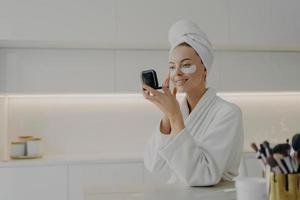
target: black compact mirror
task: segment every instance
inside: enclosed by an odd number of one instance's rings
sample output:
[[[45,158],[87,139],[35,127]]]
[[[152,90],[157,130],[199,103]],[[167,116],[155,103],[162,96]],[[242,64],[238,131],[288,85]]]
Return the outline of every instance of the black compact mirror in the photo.
[[[159,86],[159,85],[156,72],[154,71],[156,70],[150,69],[148,70],[142,71],[141,74],[141,78],[143,83],[150,86],[151,87],[155,89],[160,89],[163,87]]]

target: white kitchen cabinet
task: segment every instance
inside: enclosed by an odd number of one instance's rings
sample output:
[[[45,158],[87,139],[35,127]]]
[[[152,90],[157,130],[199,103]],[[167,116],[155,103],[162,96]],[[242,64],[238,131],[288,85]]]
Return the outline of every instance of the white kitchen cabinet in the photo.
[[[165,48],[169,46],[167,38],[168,30],[171,25],[178,20],[183,19],[190,19],[195,21],[210,37],[214,44],[228,44],[228,18],[227,1],[221,0],[214,1],[206,0],[199,1],[197,0],[191,0],[188,4],[184,1],[164,0],[166,1],[146,1],[134,0],[130,1],[116,0],[116,15],[117,29],[116,38],[118,45],[130,48]]]
[[[6,79],[5,74],[6,66],[4,60],[5,57],[4,56],[3,50],[2,52],[0,48],[0,95],[4,93],[5,92],[6,82],[5,84],[6,80],[5,82]]]
[[[30,46],[38,45],[45,46],[70,47],[74,45],[81,46],[109,46],[114,42],[116,30],[114,12],[114,1],[101,0],[93,1],[89,1],[79,0],[75,2],[68,0],[60,0],[46,1],[30,0],[26,2],[18,1],[2,0],[0,10],[0,26],[2,27],[0,31],[0,43],[21,45]]]
[[[222,52],[221,61],[217,61],[223,64],[219,65],[220,91],[236,91],[240,92],[253,91],[273,91],[300,90],[299,78],[300,70],[299,66],[300,57],[298,52],[227,52]]]
[[[19,200],[24,199],[29,200],[67,200],[68,196],[67,191],[67,166],[29,166],[25,167],[0,167],[0,186],[1,190],[0,195],[0,199],[7,200]]]
[[[69,199],[76,200],[83,200],[86,193],[90,194],[97,193],[99,189],[105,187],[110,188],[114,188],[115,186],[138,185],[143,185],[143,166],[141,162],[137,162],[135,163],[111,163],[93,164],[71,165],[69,168]]]
[[[114,55],[113,51],[95,50],[63,49],[5,49],[1,50],[4,55],[6,72],[5,74],[7,91],[14,93],[23,93],[27,94],[36,93],[41,94],[50,93],[54,94],[61,93],[105,93],[112,92],[114,87]]]
[[[246,0],[229,0],[229,35],[230,39],[229,43],[232,45],[254,47],[256,46],[260,48],[269,47],[269,49],[281,47],[282,49],[299,47],[300,41],[300,25],[299,20],[300,16],[299,12],[300,2],[296,0],[283,1],[279,0],[254,0],[250,1]]]
[[[229,22],[230,20],[229,29],[230,43],[234,45],[241,45],[241,46],[245,45],[256,46],[256,45],[260,46],[267,45],[269,41],[267,40],[271,37],[267,34],[269,34],[270,24],[270,12],[271,0],[254,0],[250,1],[246,0],[229,0]],[[272,34],[277,34],[276,32]]]
[[[114,50],[50,49],[13,49],[5,48],[0,50],[0,93],[7,91],[10,93],[40,94],[97,93],[141,93],[141,85],[140,74],[142,70],[152,68],[156,70],[161,85],[168,71],[168,51],[156,50]],[[277,52],[255,51],[227,51],[219,50],[215,52],[215,59],[211,70],[207,78],[208,86],[214,87],[220,92],[240,92],[263,91],[274,91],[299,90],[300,58],[300,52]]]
[[[231,91],[266,90],[271,89],[270,87],[274,81],[272,79],[272,75],[270,75],[270,68],[272,67],[267,65],[266,57],[263,53],[257,52],[223,52],[222,61],[223,65],[219,67],[220,78],[221,90],[224,91]]]
[[[170,175],[170,171],[167,166],[164,170],[157,173],[150,173],[144,166],[142,158],[136,159],[129,158],[125,159],[117,158],[113,159],[89,157],[83,159],[66,159],[62,158],[40,160],[12,161],[0,163],[0,199],[11,200],[27,199],[34,200],[84,200],[88,197],[108,198],[113,198],[125,196],[129,198],[140,198],[138,192],[144,187],[153,187],[164,186]],[[255,153],[244,153],[245,165],[245,172],[241,175],[256,176],[261,176],[262,171],[258,161],[255,157]],[[126,189],[115,194],[113,192],[118,190],[118,188]],[[129,193],[124,190],[132,191]]]
[[[280,1],[282,0],[269,0],[271,6],[270,13],[271,11],[270,20],[270,28],[268,34],[269,39],[270,37],[270,42],[274,44],[283,44],[293,46],[299,45],[300,41],[300,21],[299,23],[300,15],[299,9],[300,7],[300,1],[296,0]]]
[[[36,0],[30,0],[25,3],[21,1],[2,0],[0,10],[0,46],[17,47],[56,47],[99,48],[164,49],[168,48],[167,33],[172,23],[182,18],[193,19],[210,37],[213,44],[219,48],[236,49],[240,47],[248,49],[262,48],[267,49],[299,49],[300,43],[300,27],[298,10],[300,2],[296,0],[283,1],[279,0],[213,0],[191,0],[188,4],[184,1],[175,0],[157,1],[134,0],[128,1],[119,0],[111,1],[107,0],[89,1],[79,0],[75,2],[68,0],[56,0],[44,2]]]

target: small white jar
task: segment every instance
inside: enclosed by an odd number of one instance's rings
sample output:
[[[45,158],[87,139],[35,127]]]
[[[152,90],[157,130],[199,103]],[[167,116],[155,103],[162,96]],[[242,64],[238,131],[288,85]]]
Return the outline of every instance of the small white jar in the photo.
[[[236,190],[237,200],[254,200],[252,199],[259,200],[266,200],[267,198],[266,181],[264,178],[256,177],[240,177],[242,178],[237,178],[235,184]]]
[[[10,155],[12,158],[15,157],[20,157],[25,156],[25,147],[26,143],[24,142],[11,142],[11,150]]]
[[[25,156],[32,157],[41,157],[43,153],[42,150],[41,138],[33,138],[31,139],[26,141],[26,145],[27,155]]]

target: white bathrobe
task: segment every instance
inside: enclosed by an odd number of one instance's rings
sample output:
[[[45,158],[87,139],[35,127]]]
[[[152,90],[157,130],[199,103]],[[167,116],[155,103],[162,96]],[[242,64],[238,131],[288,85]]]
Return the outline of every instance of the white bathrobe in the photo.
[[[185,97],[181,105],[181,110],[184,120],[185,128],[175,135],[165,135],[160,132],[160,122],[155,129],[145,148],[144,161],[145,166],[149,171],[154,172],[158,171],[166,167],[170,170],[172,175],[169,182],[180,182],[186,185],[193,186],[205,186],[217,184],[221,179],[226,180],[231,180],[238,175],[239,164],[242,156],[243,140],[243,135],[242,114],[239,107],[222,99],[216,95],[216,91],[210,87],[208,89],[194,108],[190,114],[189,109]]]

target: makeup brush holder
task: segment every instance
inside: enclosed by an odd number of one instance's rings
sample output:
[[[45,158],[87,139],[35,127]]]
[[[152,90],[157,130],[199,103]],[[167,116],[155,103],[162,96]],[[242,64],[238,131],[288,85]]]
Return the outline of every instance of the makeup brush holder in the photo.
[[[300,175],[299,173],[291,174],[281,174],[270,172],[269,181],[269,199],[267,200],[300,200],[300,188],[299,190],[300,184]]]

